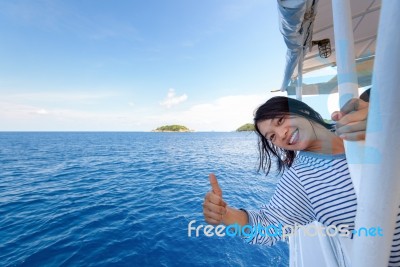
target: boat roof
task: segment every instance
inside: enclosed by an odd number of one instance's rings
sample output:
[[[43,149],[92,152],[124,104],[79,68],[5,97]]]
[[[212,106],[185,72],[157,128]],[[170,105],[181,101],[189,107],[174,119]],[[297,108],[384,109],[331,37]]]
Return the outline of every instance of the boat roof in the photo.
[[[303,60],[303,67],[302,74],[328,67],[332,67],[336,66],[336,59],[335,42],[333,24],[332,5],[331,0],[278,0],[278,6],[281,24],[280,26],[283,37],[287,46],[286,65],[281,90],[286,91],[290,94],[294,93],[295,85],[291,84],[298,77],[297,67],[299,60]],[[371,84],[371,77],[376,45],[377,31],[381,4],[381,0],[350,0],[351,7],[354,39],[354,51],[360,87]],[[337,79],[335,76],[330,82],[310,86],[307,85],[303,86],[303,94],[326,93],[331,93],[337,91]],[[321,58],[319,54],[318,46],[312,43],[323,39],[330,39],[331,55],[327,58]]]

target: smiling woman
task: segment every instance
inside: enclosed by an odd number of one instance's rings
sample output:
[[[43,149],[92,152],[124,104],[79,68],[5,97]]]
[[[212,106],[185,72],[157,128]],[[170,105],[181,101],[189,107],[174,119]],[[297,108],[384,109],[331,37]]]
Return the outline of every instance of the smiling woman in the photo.
[[[211,224],[239,225],[243,228],[253,229],[262,227],[265,231],[250,236],[245,240],[252,244],[274,245],[279,241],[286,240],[285,236],[292,234],[296,226],[305,226],[315,221],[321,223],[323,227],[341,229],[348,233],[355,232],[355,220],[357,208],[357,199],[349,171],[346,157],[344,150],[343,140],[332,132],[333,125],[326,123],[316,111],[303,102],[285,97],[274,97],[267,101],[255,111],[254,122],[259,141],[259,168],[268,174],[272,165],[276,162],[279,169],[283,174],[270,201],[258,210],[237,209],[230,206],[223,197],[223,191],[213,173],[209,175],[211,190],[206,194],[203,205],[203,213],[206,221]],[[398,257],[397,240],[393,239],[392,248],[392,257]],[[400,214],[397,215],[396,236],[400,235]],[[280,225],[285,229],[280,232],[273,227]],[[346,237],[353,238],[349,233]]]
[[[303,102],[291,98],[283,97],[274,97],[269,100],[258,108],[255,114],[254,120],[257,133],[261,136],[259,140],[260,163],[259,168],[268,173],[272,164],[271,158],[276,157],[278,168],[281,172],[286,167],[290,167],[295,157],[295,151],[299,151],[303,150],[320,153],[331,154],[335,154],[344,153],[343,142],[332,131],[334,125],[325,122],[319,113]]]
[[[229,206],[223,198],[223,193],[214,174],[210,174],[211,191],[206,194],[203,205],[203,213],[206,221],[211,224],[218,224],[222,223],[227,225],[238,224],[244,228],[253,229],[262,227],[265,231],[257,232],[245,240],[252,244],[258,244],[273,245],[286,239],[286,235],[293,234],[295,226],[306,226],[315,221],[321,223],[323,227],[341,229],[349,233],[356,233],[355,222],[357,207],[357,199],[349,171],[342,139],[335,135],[332,131],[333,126],[325,122],[319,114],[305,103],[297,100],[285,97],[274,97],[267,101],[255,111],[254,122],[259,141],[259,168],[268,174],[273,163],[277,162],[278,168],[283,174],[270,201],[258,210],[237,209]],[[400,212],[397,219],[391,254],[392,259],[398,259],[398,237],[400,233]],[[272,227],[282,225],[285,230],[279,231]],[[352,239],[352,234],[346,236]]]

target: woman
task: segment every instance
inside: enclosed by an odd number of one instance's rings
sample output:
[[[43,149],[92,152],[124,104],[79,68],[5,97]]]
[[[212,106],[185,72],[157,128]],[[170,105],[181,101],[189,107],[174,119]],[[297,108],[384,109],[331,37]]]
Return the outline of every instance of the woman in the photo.
[[[210,182],[213,190],[206,194],[203,206],[203,211],[206,221],[211,224],[233,224],[257,226],[255,225],[283,225],[287,226],[306,225],[316,220],[326,226],[331,226],[351,232],[354,228],[357,203],[356,196],[345,158],[343,140],[332,131],[333,126],[326,123],[318,113],[303,102],[285,97],[274,97],[258,108],[255,114],[254,121],[255,129],[259,138],[259,168],[268,174],[275,161],[279,171],[283,172],[274,194],[269,203],[257,211],[237,209],[228,206],[222,198],[222,191],[214,175],[210,174]],[[282,234],[274,234],[268,235],[256,233],[248,242],[253,243],[271,245],[283,239]],[[397,227],[391,254],[391,264],[400,264],[400,227]]]

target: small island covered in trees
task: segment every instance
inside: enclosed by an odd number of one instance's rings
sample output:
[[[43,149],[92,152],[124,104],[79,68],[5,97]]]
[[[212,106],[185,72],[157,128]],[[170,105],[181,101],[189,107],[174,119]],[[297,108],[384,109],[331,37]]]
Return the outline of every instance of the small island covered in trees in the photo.
[[[248,124],[245,124],[240,127],[235,131],[239,132],[248,131],[253,131],[255,130],[254,125],[255,124],[250,123],[246,123]]]
[[[152,132],[191,132],[194,130],[191,130],[185,126],[179,125],[164,125],[166,126],[162,126],[157,128]]]

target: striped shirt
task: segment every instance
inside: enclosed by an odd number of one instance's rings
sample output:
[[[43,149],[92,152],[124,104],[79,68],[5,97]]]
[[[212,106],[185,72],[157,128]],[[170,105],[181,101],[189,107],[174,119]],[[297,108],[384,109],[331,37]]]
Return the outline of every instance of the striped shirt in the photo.
[[[264,206],[258,211],[245,210],[249,218],[249,224],[253,226],[261,225],[265,227],[272,225],[278,226],[280,224],[285,226],[306,225],[314,221],[318,221],[325,226],[335,226],[339,229],[344,229],[350,232],[354,230],[357,207],[357,199],[346,161],[345,154],[335,155],[325,155],[301,151],[295,159],[292,167],[285,171],[278,184],[273,196],[268,204]],[[400,212],[397,217],[396,227],[392,245],[391,254],[388,266],[400,266]],[[269,235],[258,233],[248,241],[253,244],[259,244],[272,245],[283,239],[282,235],[273,234]],[[269,229],[270,233],[274,233],[274,230]],[[291,231],[287,228],[286,235]]]

